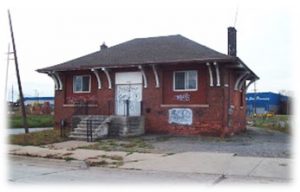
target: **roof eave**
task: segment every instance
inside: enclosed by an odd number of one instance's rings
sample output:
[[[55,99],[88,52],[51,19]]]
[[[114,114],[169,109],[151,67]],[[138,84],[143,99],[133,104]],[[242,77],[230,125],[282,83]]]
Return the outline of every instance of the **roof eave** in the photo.
[[[248,70],[254,78],[255,81],[260,79],[246,64],[238,57],[236,57],[236,61],[242,65],[242,66],[246,68],[247,72]]]

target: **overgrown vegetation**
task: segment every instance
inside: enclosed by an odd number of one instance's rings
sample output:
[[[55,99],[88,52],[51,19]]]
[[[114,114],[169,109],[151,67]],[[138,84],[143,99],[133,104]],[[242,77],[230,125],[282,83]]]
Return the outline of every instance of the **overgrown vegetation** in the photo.
[[[259,116],[250,118],[250,121],[254,123],[252,124],[257,127],[265,128],[282,132],[286,133],[290,133],[291,132],[290,117],[289,115],[276,115],[268,117],[266,116]]]
[[[41,127],[52,127],[54,124],[54,116],[52,115],[28,115],[27,117],[27,121],[28,127],[32,128]],[[22,128],[23,126],[22,116],[20,115],[13,115],[9,116],[9,127],[12,128]]]
[[[81,147],[79,148],[88,149],[100,150],[109,151],[123,151],[131,153],[134,152],[150,152],[151,149],[153,149],[153,147],[152,145],[147,143],[141,138],[125,138],[121,139],[117,138],[119,139],[107,139],[98,141],[96,144],[88,145],[90,146]]]
[[[66,141],[66,140],[70,140],[66,137],[61,137],[60,135],[60,131],[58,130],[44,130],[46,131],[34,132],[26,134],[13,135],[9,136],[9,138],[10,144],[25,145],[30,145],[37,146],[49,144]]]

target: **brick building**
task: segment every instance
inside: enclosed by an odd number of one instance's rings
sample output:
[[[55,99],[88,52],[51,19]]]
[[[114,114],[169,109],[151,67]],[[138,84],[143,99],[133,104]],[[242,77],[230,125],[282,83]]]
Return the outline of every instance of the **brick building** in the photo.
[[[110,47],[103,44],[100,50],[64,63],[37,70],[39,72],[48,74],[55,81],[55,121],[57,127],[62,119],[66,120],[67,126],[71,126],[72,116],[80,110],[85,114],[127,116],[143,116],[145,133],[166,133],[186,135],[197,134],[222,136],[245,130],[246,113],[245,93],[248,86],[259,78],[236,55],[236,29],[228,27],[228,56],[179,35],[135,39]]]

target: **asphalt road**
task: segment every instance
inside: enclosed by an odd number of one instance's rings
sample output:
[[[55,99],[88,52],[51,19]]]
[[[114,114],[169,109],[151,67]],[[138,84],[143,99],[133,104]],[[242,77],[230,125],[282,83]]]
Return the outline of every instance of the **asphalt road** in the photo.
[[[212,186],[210,185],[233,184],[271,184],[286,183],[286,181],[277,179],[252,177],[243,177],[192,173],[184,173],[160,171],[153,171],[131,170],[111,168],[92,167],[88,167],[82,162],[78,161],[68,162],[61,160],[54,160],[17,156],[10,156],[9,163],[8,181],[12,184],[24,183],[31,184],[47,184],[58,183],[62,184],[77,183],[109,184],[113,185],[120,184],[129,184],[133,185],[142,183],[149,184],[180,184],[191,183]]]

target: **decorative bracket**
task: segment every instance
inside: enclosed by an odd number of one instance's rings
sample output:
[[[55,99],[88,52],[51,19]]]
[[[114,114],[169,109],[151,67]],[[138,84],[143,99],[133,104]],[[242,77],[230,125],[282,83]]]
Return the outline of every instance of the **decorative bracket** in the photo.
[[[245,90],[246,93],[247,91],[247,90],[251,84],[255,82],[257,80],[254,79],[250,80],[250,82],[246,85]]]
[[[140,64],[138,67],[140,70],[141,71],[144,83],[144,88],[147,88],[147,79],[145,74],[144,69]]]
[[[242,79],[246,77],[249,73],[250,72],[246,72],[242,74],[241,74],[236,81],[234,88],[234,90],[237,90],[235,91],[239,90],[239,86]]]
[[[63,85],[60,77],[58,73],[54,71],[53,74],[56,78],[58,81],[59,86],[58,84],[58,90],[62,90],[63,89]]]
[[[249,75],[249,72],[240,82],[240,84],[238,85],[238,89],[240,92],[247,79]]]
[[[98,87],[98,89],[101,89],[102,84],[101,86],[101,80],[98,72],[97,69],[92,68],[91,70],[95,75],[97,79]]]
[[[209,62],[206,63],[207,67],[208,66],[210,81],[210,85],[211,87],[214,86],[213,80],[213,76],[211,66]]]
[[[51,73],[47,73],[48,76],[51,77],[55,84],[55,90],[59,90],[59,83],[55,76]]]
[[[213,64],[215,67],[216,76],[217,82],[217,86],[220,86],[220,75],[219,68],[217,62],[214,62]]]
[[[157,88],[161,87],[160,86],[159,78],[158,75],[156,65],[152,65],[153,72],[155,77],[156,87]]]
[[[106,75],[108,82],[108,88],[111,89],[112,88],[112,84],[110,75],[107,69],[108,68],[103,67],[102,70]]]

